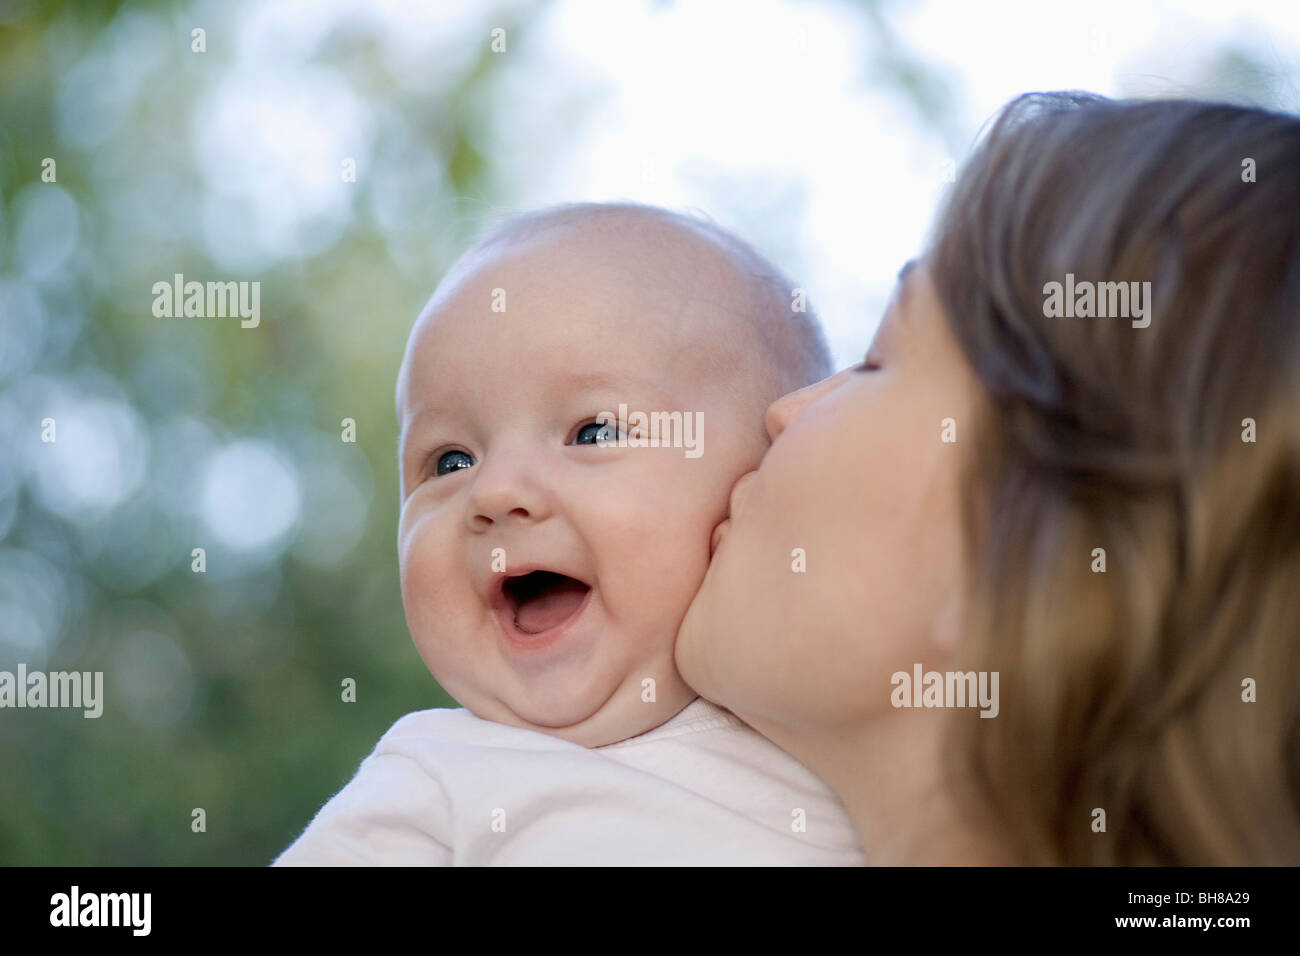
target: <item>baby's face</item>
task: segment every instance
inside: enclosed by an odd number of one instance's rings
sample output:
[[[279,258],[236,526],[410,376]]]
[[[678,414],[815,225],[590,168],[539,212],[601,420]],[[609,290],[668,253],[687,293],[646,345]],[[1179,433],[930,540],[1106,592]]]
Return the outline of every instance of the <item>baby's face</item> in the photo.
[[[726,514],[730,486],[739,475],[756,466],[768,442],[760,421],[766,397],[747,379],[761,374],[734,314],[745,301],[724,259],[700,240],[603,236],[571,227],[484,253],[416,323],[398,383],[402,499],[398,539],[402,594],[409,628],[425,664],[454,698],[483,719],[542,731],[592,747],[620,740],[660,725],[696,696],[681,681],[672,659],[676,632],[708,566],[711,531]],[[625,447],[596,443],[601,412],[618,413],[621,404],[630,412],[679,412],[704,426],[697,458],[684,447]]]

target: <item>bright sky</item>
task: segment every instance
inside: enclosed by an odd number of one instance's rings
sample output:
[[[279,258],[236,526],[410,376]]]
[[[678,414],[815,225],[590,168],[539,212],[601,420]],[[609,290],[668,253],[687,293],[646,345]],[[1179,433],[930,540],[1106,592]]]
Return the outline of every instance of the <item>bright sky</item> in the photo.
[[[946,169],[964,156],[981,124],[1011,97],[1026,91],[1074,88],[1115,96],[1257,94],[1257,76],[1214,88],[1210,66],[1226,46],[1244,50],[1274,76],[1262,92],[1285,108],[1300,111],[1300,10],[1294,0],[1094,0],[1071,2],[932,0],[882,2],[889,52],[928,64],[947,84],[945,123],[921,115],[879,76],[881,57],[865,4],[849,0],[554,0],[538,18],[532,0],[506,0],[494,6],[408,0],[301,0],[247,4],[233,17],[224,0],[199,0],[183,22],[229,22],[235,27],[234,64],[194,113],[193,144],[210,185],[201,215],[209,250],[233,271],[252,271],[269,255],[310,255],[339,237],[353,214],[337,181],[337,156],[347,155],[375,174],[375,215],[388,230],[443,187],[435,157],[371,155],[374,127],[388,108],[316,55],[330,28],[364,22],[383,42],[387,73],[435,112],[451,80],[488,46],[491,28],[522,18],[523,28],[508,33],[492,96],[483,103],[493,139],[484,143],[504,192],[475,200],[497,214],[562,201],[626,199],[701,210],[757,245],[807,289],[826,326],[839,364],[856,362],[866,348],[900,265],[918,250],[943,188]],[[412,274],[428,270],[427,250],[406,238],[389,243],[393,258]],[[105,104],[96,103],[92,116],[69,111],[69,134],[98,128]],[[92,102],[102,83],[90,74],[68,103]],[[133,46],[114,40],[120,58],[140,57]]]
[[[1152,0],[1091,0],[1087,3],[953,2],[886,3],[886,21],[901,45],[950,79],[958,140],[947,143],[887,87],[871,83],[873,37],[857,3],[775,0],[662,4],[562,0],[526,48],[526,62],[515,64],[514,81],[530,102],[559,99],[564,85],[582,82],[602,92],[586,122],[574,126],[547,176],[521,166],[523,206],[568,200],[625,198],[677,207],[698,207],[760,246],[811,292],[841,366],[861,359],[899,268],[919,247],[942,189],[945,158],[959,161],[981,124],[1012,96],[1031,90],[1081,88],[1108,95],[1210,95],[1205,69],[1223,45],[1237,44],[1277,74],[1272,94],[1287,109],[1300,110],[1300,8],[1291,0],[1160,2]],[[506,134],[505,162],[527,159],[527,142],[543,130],[523,121]],[[532,110],[537,124],[551,120],[545,110]]]

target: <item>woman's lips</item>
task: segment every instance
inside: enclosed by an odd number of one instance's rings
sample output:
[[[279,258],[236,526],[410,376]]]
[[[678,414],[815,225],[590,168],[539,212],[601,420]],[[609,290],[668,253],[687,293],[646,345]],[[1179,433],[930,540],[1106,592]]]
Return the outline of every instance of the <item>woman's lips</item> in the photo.
[[[757,470],[753,470],[741,476],[734,484],[730,495],[729,510],[729,518],[735,518],[742,505],[753,479],[757,477]]]
[[[728,516],[716,526],[712,534],[710,545],[710,558],[714,555],[723,538],[731,526],[732,519],[736,517],[738,510],[742,505],[753,479],[757,476],[757,471],[753,470],[740,476],[733,485],[730,495]]]
[[[731,523],[730,518],[726,518],[717,525],[712,534],[710,545],[710,559],[714,556],[722,540],[729,528]]]

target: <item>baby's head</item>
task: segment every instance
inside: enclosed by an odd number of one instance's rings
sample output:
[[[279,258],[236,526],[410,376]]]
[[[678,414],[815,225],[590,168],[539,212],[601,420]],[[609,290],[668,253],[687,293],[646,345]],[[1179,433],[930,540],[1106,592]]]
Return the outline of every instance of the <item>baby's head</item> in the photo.
[[[599,747],[663,724],[695,696],[675,671],[673,652],[678,627],[707,569],[712,531],[726,513],[734,479],[756,466],[767,445],[763,413],[775,397],[829,375],[830,361],[819,327],[787,280],[747,246],[711,225],[645,206],[582,204],[555,208],[510,221],[471,248],[448,272],[413,327],[397,383],[402,498],[398,542],[403,601],[412,638],[430,671],[457,701],[482,718]],[[625,434],[602,417],[626,411]],[[647,436],[638,412],[660,427]],[[639,447],[646,437],[663,439],[659,447]]]

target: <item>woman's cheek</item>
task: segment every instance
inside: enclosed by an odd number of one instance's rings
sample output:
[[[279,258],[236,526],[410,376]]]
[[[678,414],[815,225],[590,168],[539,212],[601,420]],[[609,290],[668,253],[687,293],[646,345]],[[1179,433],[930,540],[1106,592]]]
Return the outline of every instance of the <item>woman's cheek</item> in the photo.
[[[762,710],[762,699],[789,676],[789,669],[800,656],[799,647],[807,623],[817,610],[806,605],[806,541],[801,542],[798,530],[802,523],[769,508],[786,492],[764,481],[764,476],[753,476],[734,498],[738,513],[725,530],[715,560],[721,570],[715,608],[731,618],[717,621],[718,633],[727,635],[727,654],[715,656],[714,665],[730,669],[717,679],[725,684],[735,682],[738,702]],[[797,507],[793,500],[788,511]]]

